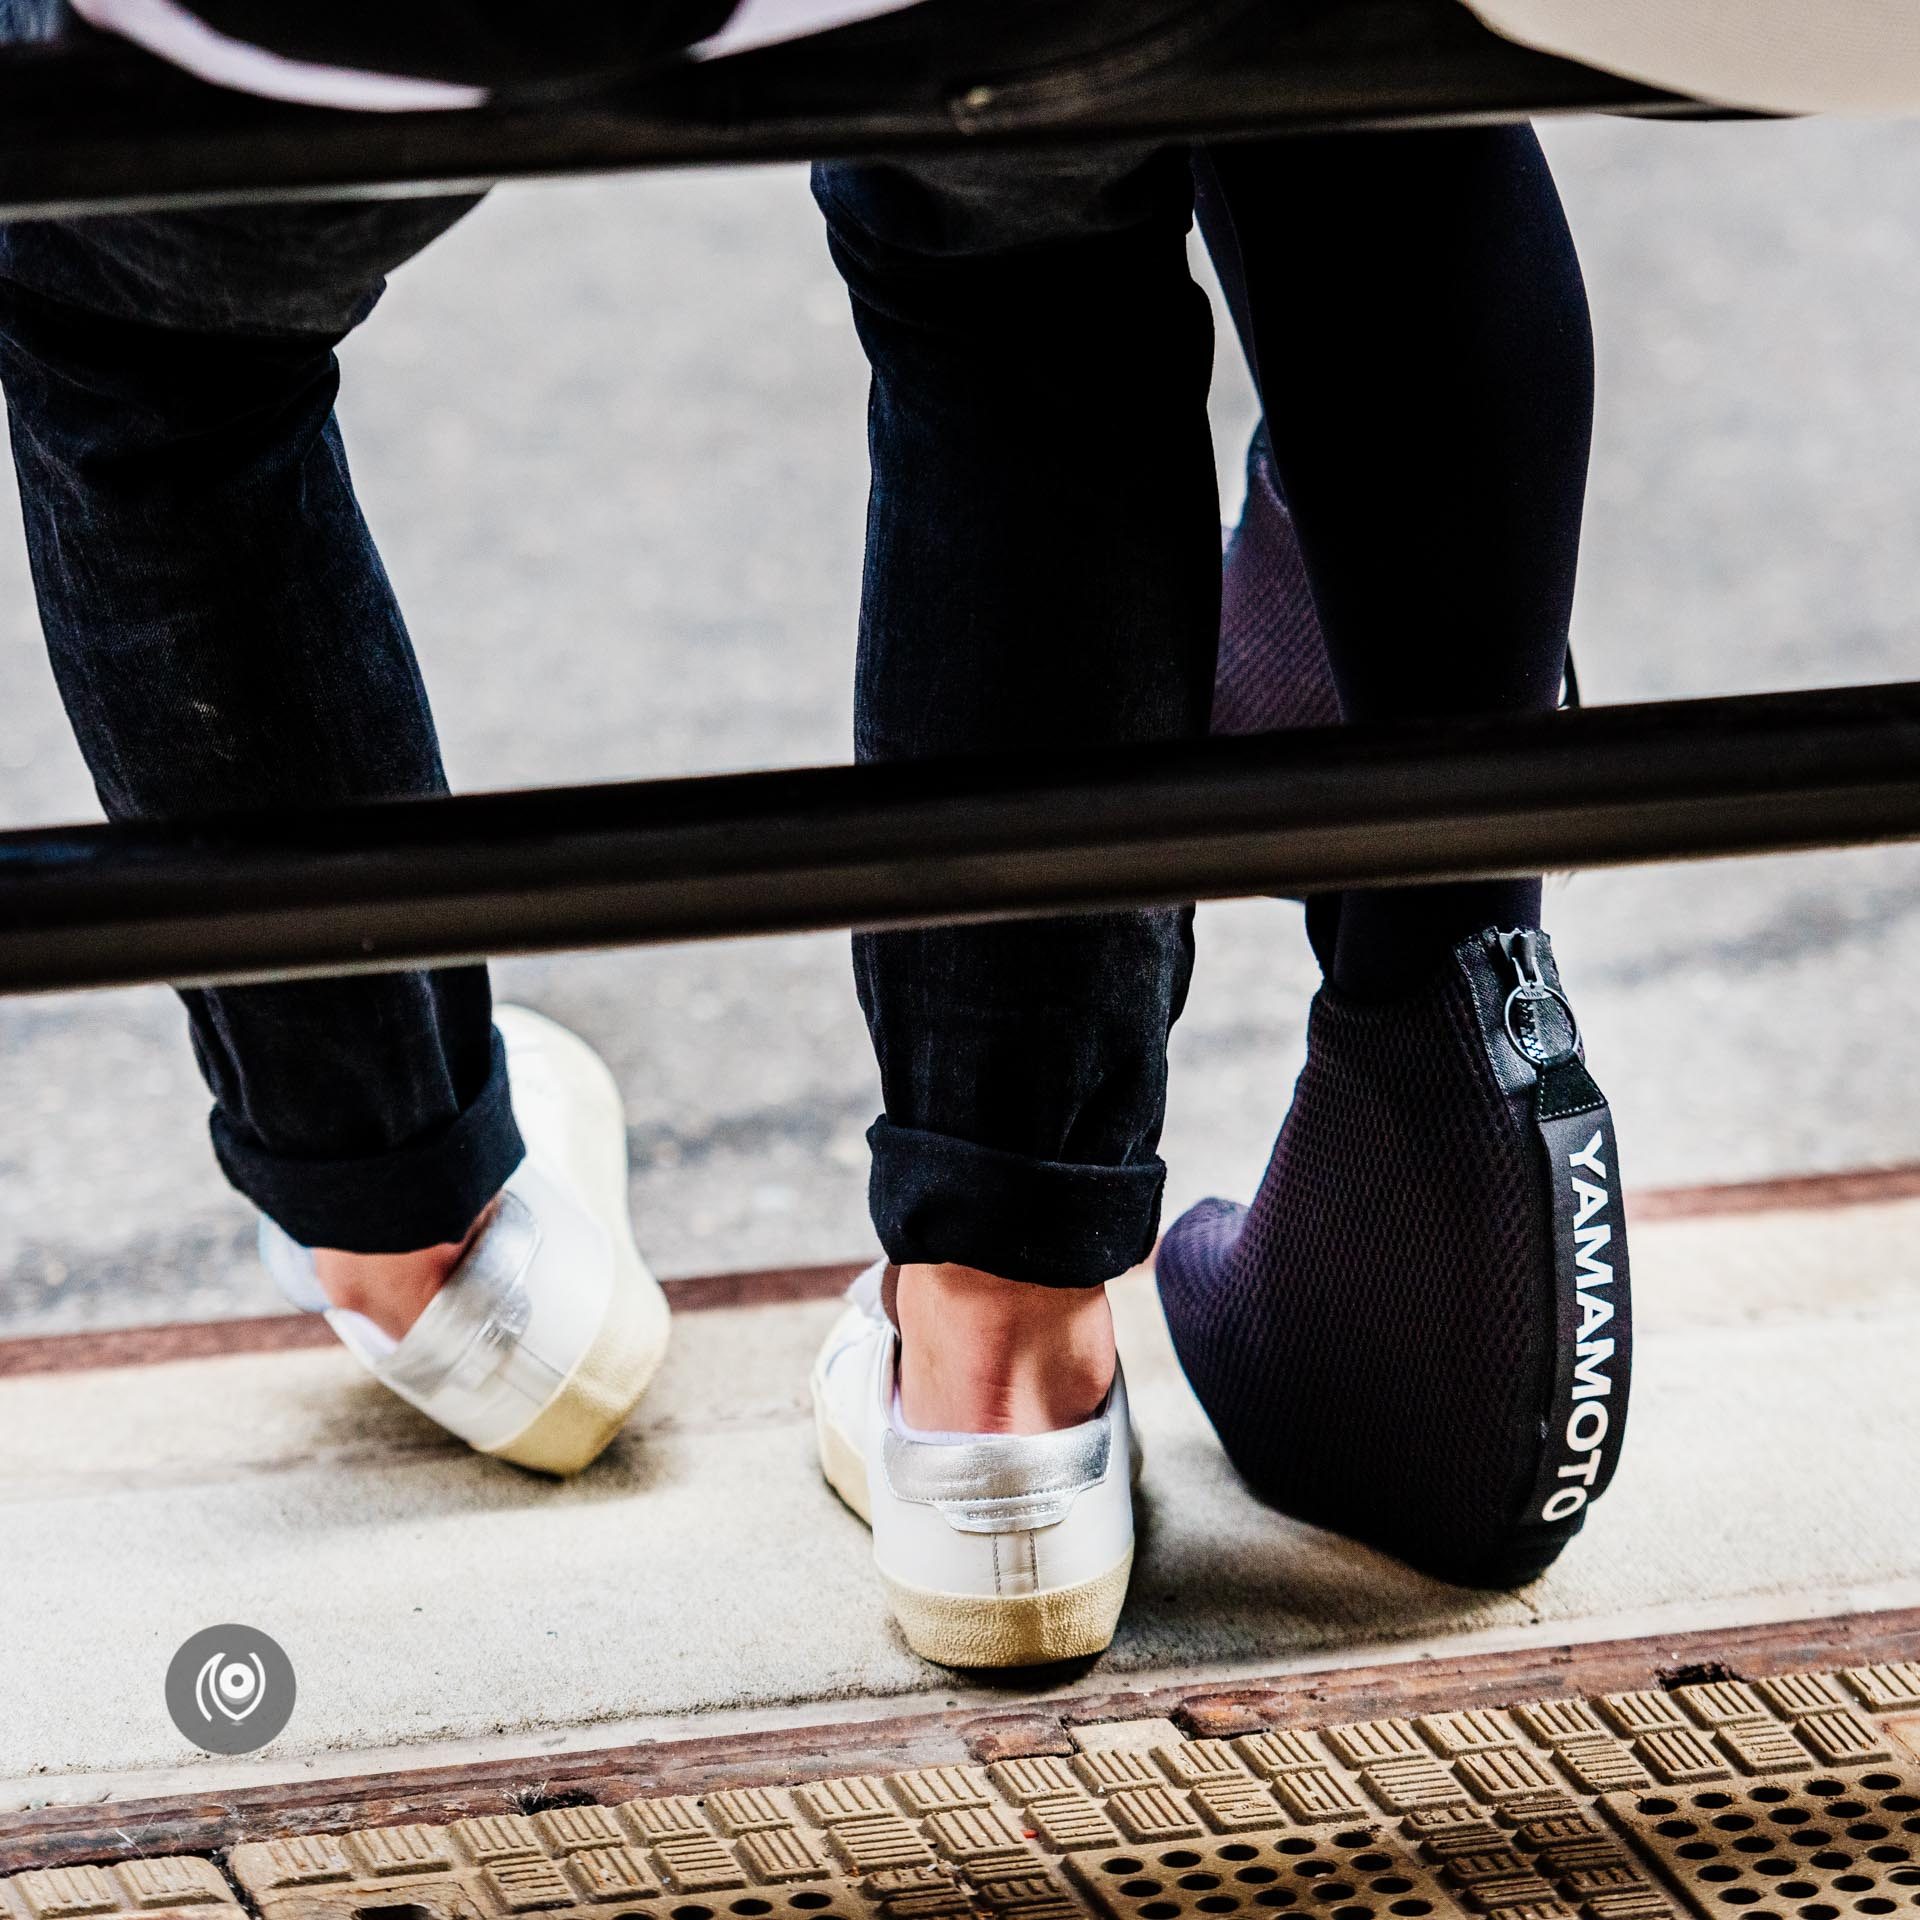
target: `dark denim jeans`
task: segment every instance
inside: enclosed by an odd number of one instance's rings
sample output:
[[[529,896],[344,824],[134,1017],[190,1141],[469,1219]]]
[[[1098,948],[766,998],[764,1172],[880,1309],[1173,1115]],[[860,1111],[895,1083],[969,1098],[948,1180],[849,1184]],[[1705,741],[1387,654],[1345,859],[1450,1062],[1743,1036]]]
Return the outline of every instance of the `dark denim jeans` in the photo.
[[[398,201],[350,208],[287,208],[0,228],[0,352],[36,587],[60,689],[110,815],[136,819],[438,792],[444,783],[432,720],[399,611],[354,498],[333,413],[336,344],[375,304],[385,271],[456,219],[468,203]],[[907,457],[907,482],[875,501],[876,540],[859,667],[859,750],[865,757],[1169,737],[1205,728],[1219,568],[1204,412],[1211,323],[1183,265],[1185,162],[1111,162],[949,172],[962,219],[949,238],[874,260],[892,296],[861,311],[869,343],[888,341],[896,377],[875,424]],[[1123,1269],[1149,1248],[1158,1214],[1165,1035],[1190,971],[1189,916],[1174,911],[897,935],[859,942],[856,968],[885,1077],[888,1115],[874,1128],[876,1221],[894,1257],[951,1257],[1030,1279],[1082,1285]],[[457,1237],[520,1158],[483,969],[186,993],[222,1168],[239,1189],[306,1243],[378,1252]],[[1086,232],[1031,301],[1027,267],[996,273],[994,248],[1029,245],[1069,204]],[[1047,552],[1062,526],[1114,557],[1097,587],[1049,574]],[[940,308],[963,297],[994,313],[989,350],[940,341]],[[929,648],[887,605],[950,608],[951,643]],[[919,216],[950,222],[947,203],[913,199]],[[850,267],[861,243],[842,221],[838,249]],[[1113,409],[1115,385],[1141,388],[1138,406]],[[984,594],[972,578],[982,556],[998,561]],[[1178,485],[1126,479],[1165,464]]]
[[[405,202],[0,228],[0,349],[37,588],[57,674],[108,810],[124,818],[440,791],[434,730],[398,610],[353,497],[332,413],[335,342],[371,309],[385,271],[460,215],[465,202]],[[1186,154],[1127,152],[820,168],[815,184],[872,368],[873,487],[857,681],[857,753],[866,760],[1197,737],[1207,726],[1218,619],[1220,541],[1205,404],[1212,349],[1209,309],[1185,267],[1192,194]],[[1556,199],[1531,136],[1491,128],[1382,143],[1288,142],[1233,149],[1244,211],[1290,212],[1284,244],[1242,239],[1263,390],[1348,717],[1550,707],[1564,647],[1592,387],[1584,304]],[[858,938],[855,975],[881,1067],[886,1113],[873,1129],[872,1213],[891,1259],[956,1261],[1048,1285],[1093,1285],[1146,1256],[1158,1225],[1166,1042],[1191,972],[1191,916],[1167,910]],[[303,1241],[377,1251],[457,1237],[521,1155],[480,969],[187,995],[228,1176]]]
[[[870,413],[873,476],[857,684],[857,753],[865,761],[1023,749],[1038,752],[1201,736],[1208,724],[1218,620],[1221,545],[1206,407],[1212,348],[1211,310],[1187,271],[1192,186],[1184,153],[1123,153],[819,167],[814,182],[873,373]],[[1192,958],[1190,912],[1170,909],[857,936],[855,971],[881,1070],[886,1112],[873,1129],[872,1214],[893,1261],[954,1261],[1029,1282],[1095,1285],[1146,1257],[1155,1239],[1165,1170],[1158,1155],[1169,1030],[1185,998]]]
[[[1220,592],[1217,510],[1205,415],[1210,342],[1206,305],[1187,277],[1188,156],[1120,153],[821,167],[815,182],[870,364],[872,489],[861,645],[858,752],[866,759],[1119,743],[1197,735],[1207,723]],[[1578,263],[1545,159],[1528,128],[1232,142],[1199,157],[1217,248],[1252,361],[1346,720],[1550,711],[1558,697],[1573,590],[1593,397],[1591,339]],[[887,1115],[874,1130],[874,1216],[893,1259],[961,1261],[1025,1280],[1088,1285],[1147,1255],[1157,1223],[1166,1038],[1188,982],[1187,916],[1143,913],[861,938],[855,963],[883,1074]],[[1480,926],[1537,920],[1537,882],[1356,891],[1311,903],[1315,943],[1341,987],[1381,998],[1408,990]]]
[[[0,358],[33,577],[56,678],[103,803],[113,819],[160,819],[217,810],[297,808],[443,791],[445,784],[434,726],[403,620],[353,493],[333,407],[339,374],[332,348],[375,304],[386,272],[459,217],[472,202],[399,200],[333,208],[288,208],[0,226]],[[484,968],[465,968],[184,993],[197,1055],[215,1099],[211,1128],[220,1163],[233,1184],[302,1242],[373,1253],[458,1239],[522,1157]]]

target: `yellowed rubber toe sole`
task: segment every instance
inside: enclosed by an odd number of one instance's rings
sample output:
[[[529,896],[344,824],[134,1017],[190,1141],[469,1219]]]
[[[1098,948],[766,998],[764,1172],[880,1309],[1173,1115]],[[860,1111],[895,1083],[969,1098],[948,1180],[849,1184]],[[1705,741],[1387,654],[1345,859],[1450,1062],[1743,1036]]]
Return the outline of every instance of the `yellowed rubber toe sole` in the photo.
[[[629,1206],[625,1117],[618,1087],[604,1061],[578,1034],[531,1010],[503,1003],[495,1009],[496,1024],[507,1044],[510,1072],[531,1070],[549,1091],[530,1111],[515,1102],[531,1155],[575,1191],[609,1235],[614,1266],[612,1290],[599,1333],[552,1400],[525,1428],[489,1453],[523,1467],[563,1477],[581,1471],[602,1453],[620,1430],[659,1369],[669,1341],[669,1305],[633,1243]]]
[[[554,1400],[521,1433],[491,1453],[520,1466],[563,1477],[582,1471],[605,1450],[623,1426],[657,1372],[669,1344],[669,1312],[659,1286],[642,1271],[623,1275],[616,1285],[601,1332]]]
[[[1111,1643],[1129,1587],[1132,1552],[1124,1560],[1095,1579],[1072,1586],[1017,1596],[955,1595],[915,1588],[880,1572],[892,1609],[910,1648],[924,1659],[946,1666],[975,1669],[1039,1666],[1095,1656]],[[820,1382],[814,1381],[816,1439],[824,1478],[845,1504],[870,1526],[871,1514],[865,1459],[828,1413]],[[1137,1451],[1133,1463],[1136,1481],[1140,1464]]]
[[[1129,1587],[1132,1552],[1101,1576],[1080,1584],[1019,1596],[952,1595],[916,1589],[881,1573],[893,1610],[910,1647],[921,1657],[941,1665],[969,1669],[1041,1666],[1098,1655],[1111,1644]]]
[[[820,1391],[815,1387],[815,1424],[817,1447],[823,1474],[831,1488],[861,1520],[871,1526],[871,1513],[865,1462],[859,1452],[827,1414]]]

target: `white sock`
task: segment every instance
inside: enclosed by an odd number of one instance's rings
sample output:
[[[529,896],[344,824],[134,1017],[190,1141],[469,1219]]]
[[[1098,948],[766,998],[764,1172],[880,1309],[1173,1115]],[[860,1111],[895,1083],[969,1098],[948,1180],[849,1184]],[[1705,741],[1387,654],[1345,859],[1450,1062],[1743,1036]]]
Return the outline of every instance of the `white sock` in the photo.
[[[890,1410],[890,1424],[894,1432],[902,1439],[921,1444],[942,1445],[971,1444],[982,1439],[1003,1438],[1007,1436],[964,1432],[922,1430],[914,1428],[906,1421],[902,1408],[899,1386],[896,1379]]]
[[[365,1316],[349,1310],[330,1309],[329,1319],[337,1325],[342,1322],[349,1323],[355,1335],[355,1343],[370,1359],[383,1360],[391,1356],[399,1344],[394,1338]]]

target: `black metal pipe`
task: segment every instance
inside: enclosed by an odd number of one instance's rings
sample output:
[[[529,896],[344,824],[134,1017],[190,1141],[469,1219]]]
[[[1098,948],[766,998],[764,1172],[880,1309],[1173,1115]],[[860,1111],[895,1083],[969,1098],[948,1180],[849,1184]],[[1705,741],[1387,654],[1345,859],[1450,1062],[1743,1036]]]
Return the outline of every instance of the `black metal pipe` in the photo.
[[[1525,720],[1326,730],[1069,757],[834,768],[399,802],[295,816],[36,830],[0,836],[0,991],[282,978],[528,951],[1006,917],[1115,906],[1920,839],[1920,682],[1899,685],[1596,709]]]
[[[1005,47],[966,32],[967,7],[930,11],[926,32],[903,31],[849,56],[845,43],[803,43],[708,65],[683,66],[598,92],[444,113],[364,114],[285,106],[204,86],[116,41],[78,31],[61,43],[0,49],[0,219],[229,201],[359,194],[398,184],[419,188],[586,171],[1118,139],[1224,138],[1255,133],[1450,124],[1586,110],[1695,112],[1692,103],[1514,45],[1485,30],[1454,0],[1168,0],[1164,26],[1115,46],[1102,43],[1099,0],[1085,0],[1083,49]]]

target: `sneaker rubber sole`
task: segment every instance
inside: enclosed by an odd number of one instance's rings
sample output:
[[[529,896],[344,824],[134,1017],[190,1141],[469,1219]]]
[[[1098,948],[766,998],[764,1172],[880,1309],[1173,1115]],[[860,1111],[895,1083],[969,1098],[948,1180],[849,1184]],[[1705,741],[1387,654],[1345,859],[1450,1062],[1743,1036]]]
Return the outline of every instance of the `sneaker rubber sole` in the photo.
[[[1133,1557],[1131,1550],[1114,1566],[1084,1582],[1028,1594],[1001,1596],[946,1593],[908,1585],[880,1570],[881,1581],[905,1639],[915,1654],[935,1664],[964,1669],[1039,1667],[1092,1658],[1105,1650],[1113,1639],[1129,1587]],[[819,1459],[825,1479],[841,1501],[869,1527],[872,1523],[865,1456],[833,1417],[817,1366],[811,1381]],[[1138,1479],[1139,1455],[1136,1445],[1132,1477]]]
[[[514,1464],[561,1477],[582,1471],[611,1443],[656,1375],[669,1344],[669,1310],[664,1293],[640,1256],[631,1228],[625,1115],[618,1088],[604,1062],[584,1040],[551,1020],[522,1007],[500,1006],[495,1020],[509,1049],[538,1047],[570,1110],[590,1117],[583,1138],[568,1152],[553,1152],[561,1171],[609,1236],[615,1267],[604,1319],[594,1340],[550,1403],[519,1433],[489,1452]]]

